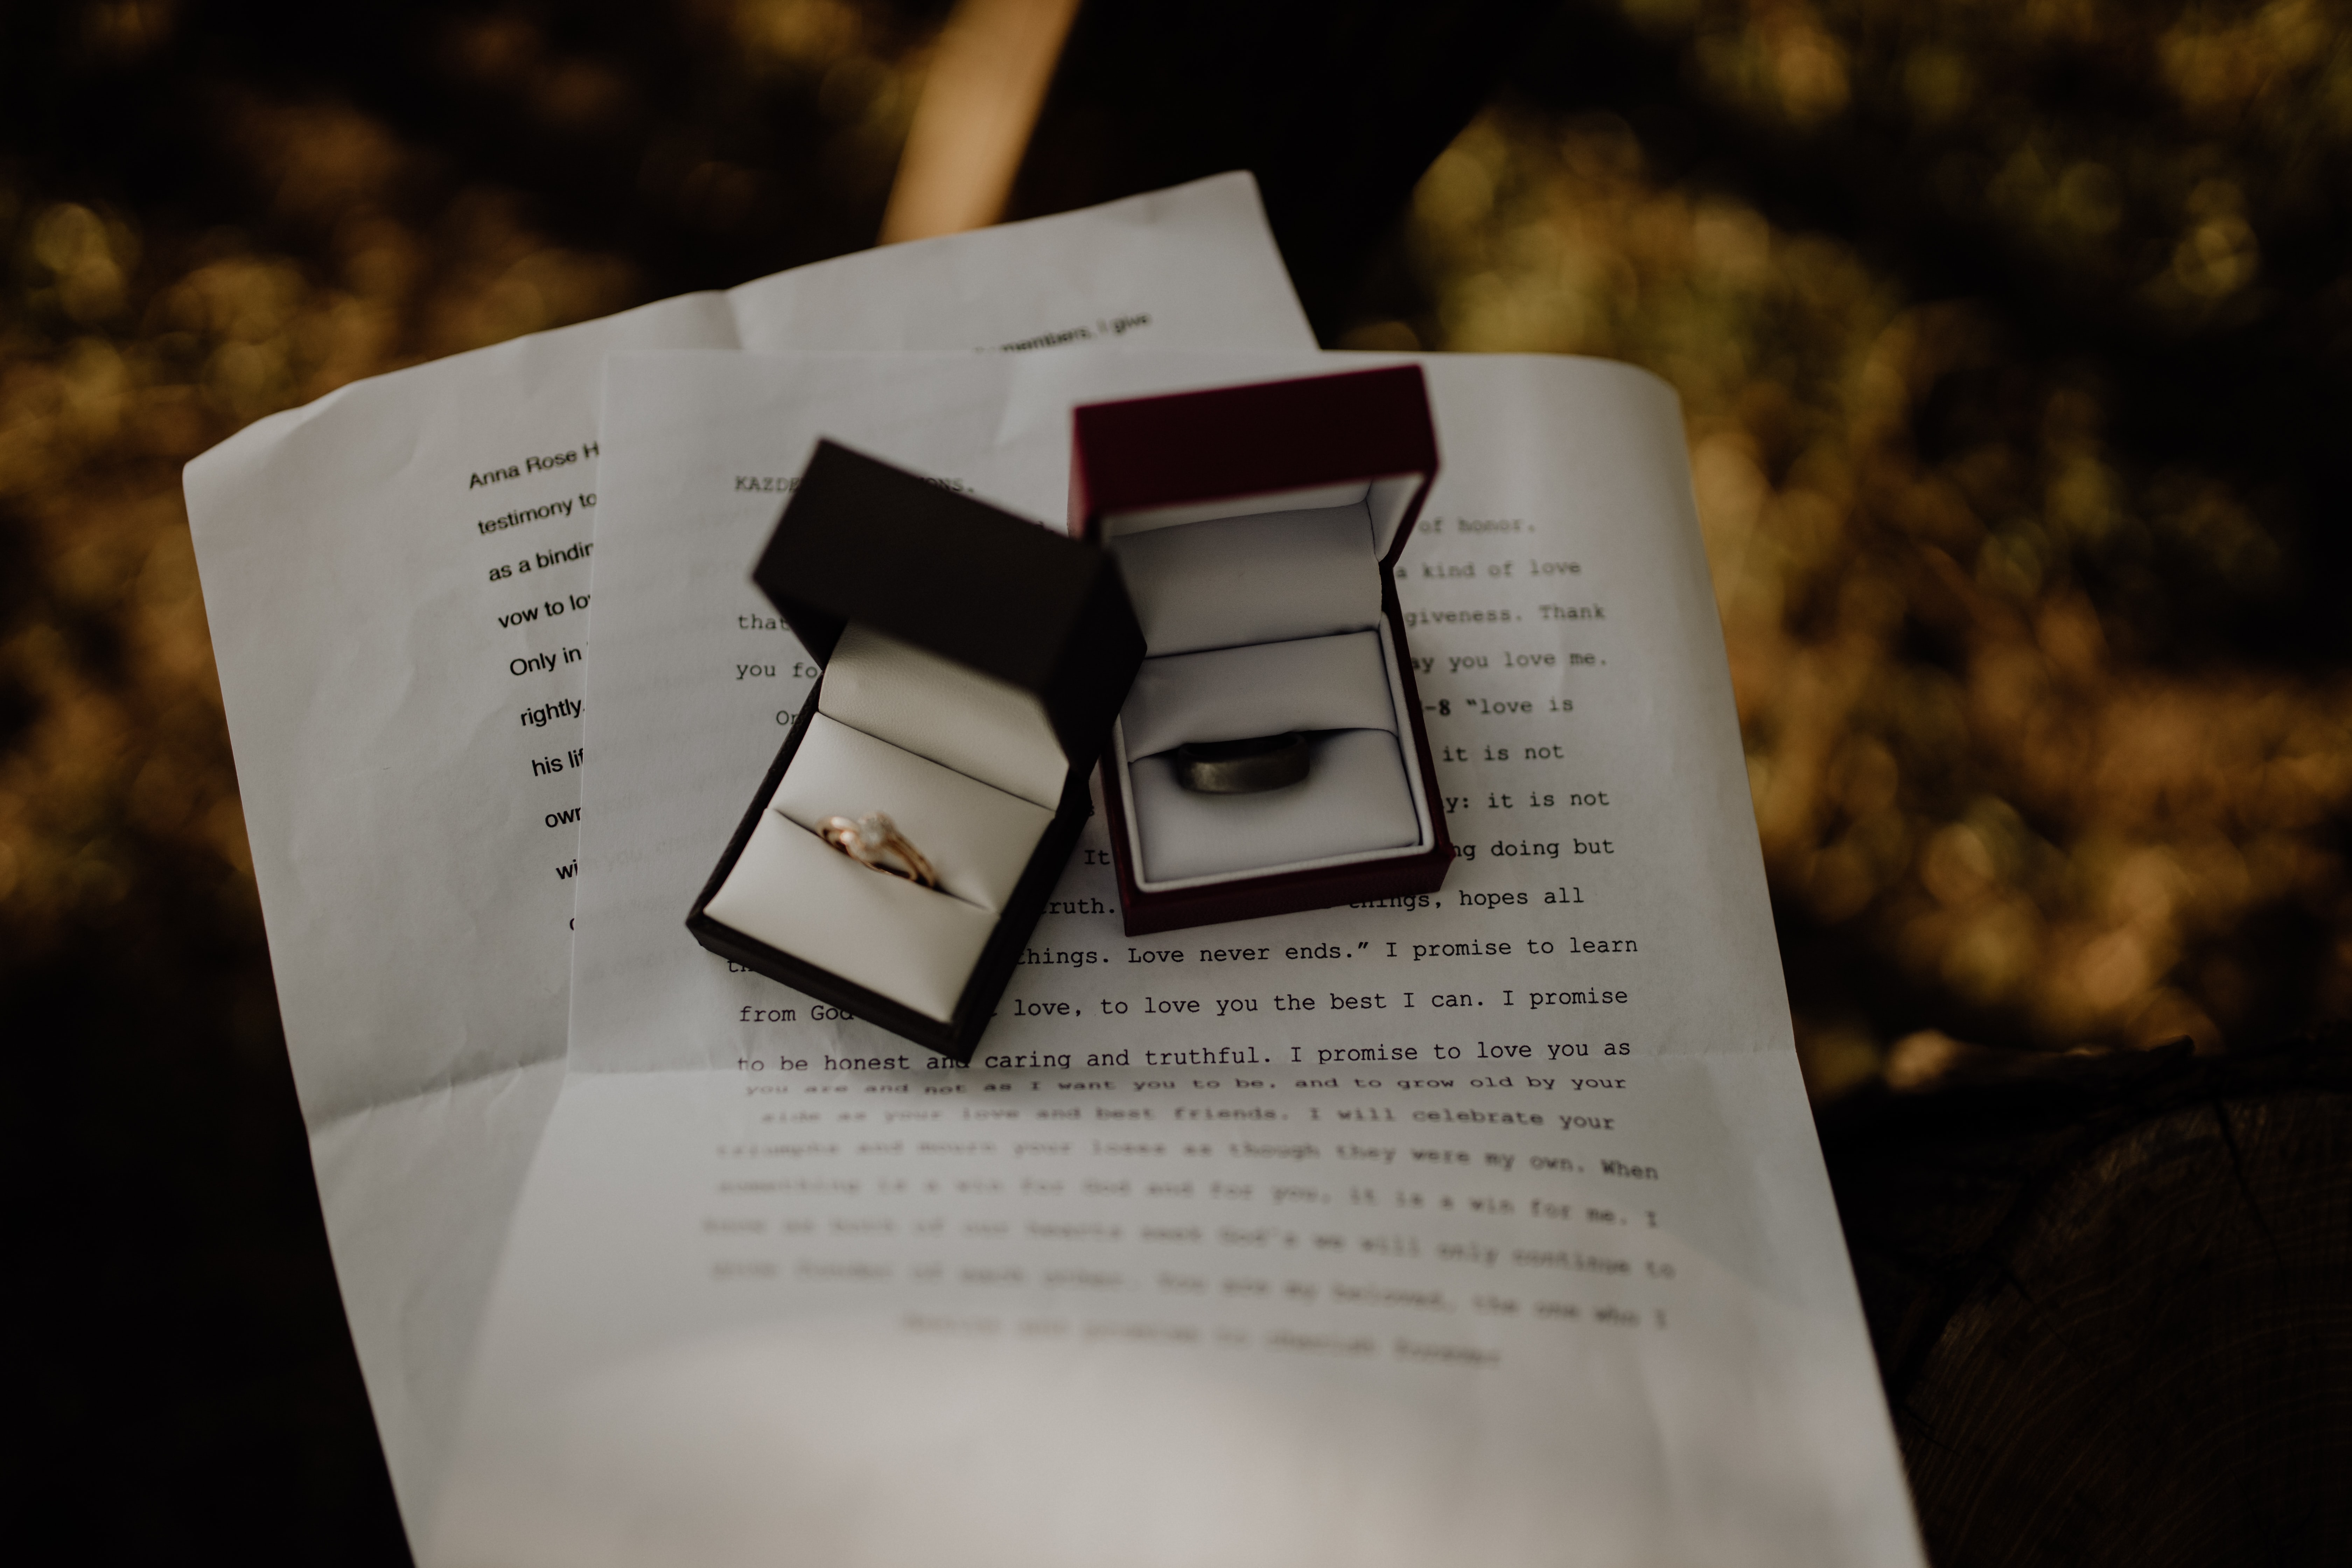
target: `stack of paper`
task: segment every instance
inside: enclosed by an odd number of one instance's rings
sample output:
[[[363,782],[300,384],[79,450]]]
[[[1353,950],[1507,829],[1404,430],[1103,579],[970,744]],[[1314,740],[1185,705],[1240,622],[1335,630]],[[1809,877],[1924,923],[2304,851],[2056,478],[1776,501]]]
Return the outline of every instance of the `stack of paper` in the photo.
[[[1400,577],[1460,862],[1437,898],[1125,940],[1099,827],[1091,827],[971,1068],[957,1068],[700,951],[679,923],[815,673],[747,576],[791,477],[826,435],[1047,521],[1062,515],[1074,403],[1325,369],[1242,175],[1093,211],[859,256],[366,382],[250,429],[190,467],[188,494],[289,1039],[351,1321],[413,1542],[429,1563],[1194,1563],[1917,1561],[1899,1468],[1795,1064],[1744,773],[1673,394],[1641,373],[1588,361],[1427,359],[1445,469]]]

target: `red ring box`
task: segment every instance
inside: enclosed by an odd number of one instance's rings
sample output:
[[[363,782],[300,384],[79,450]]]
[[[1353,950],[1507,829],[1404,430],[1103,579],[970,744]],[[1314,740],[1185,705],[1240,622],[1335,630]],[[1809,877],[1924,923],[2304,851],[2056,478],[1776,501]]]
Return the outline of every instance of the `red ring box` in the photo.
[[[1392,572],[1439,469],[1435,436],[1421,368],[1406,365],[1082,405],[1074,411],[1069,531],[1118,557],[1150,651],[1102,763],[1103,792],[1126,932],[1135,935],[1435,891],[1454,858]],[[1171,792],[1168,742],[1240,738],[1213,729],[1308,730],[1318,741],[1317,769],[1296,798],[1181,796]],[[1366,703],[1389,714],[1395,753],[1382,763],[1377,716]],[[1386,704],[1367,694],[1385,679]]]

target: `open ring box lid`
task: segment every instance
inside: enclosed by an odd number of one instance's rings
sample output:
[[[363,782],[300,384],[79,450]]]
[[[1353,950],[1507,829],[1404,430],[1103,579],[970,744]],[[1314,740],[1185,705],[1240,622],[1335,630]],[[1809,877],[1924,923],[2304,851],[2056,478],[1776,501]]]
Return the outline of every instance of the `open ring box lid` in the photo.
[[[1071,535],[1101,543],[1118,562],[1149,648],[1103,761],[1104,796],[1126,930],[1131,935],[1434,891],[1454,858],[1392,574],[1439,468],[1435,437],[1421,368],[1408,365],[1084,405],[1074,410]],[[1313,752],[1306,781],[1254,795],[1192,795],[1176,784],[1176,746],[1304,731]]]
[[[823,671],[686,923],[705,948],[947,1056],[968,1061],[1091,810],[1087,779],[1143,656],[1143,638],[1115,565],[1103,551],[841,446],[820,440],[752,575]],[[937,890],[862,865],[819,839],[813,829],[828,816],[861,816],[882,810],[938,871]]]

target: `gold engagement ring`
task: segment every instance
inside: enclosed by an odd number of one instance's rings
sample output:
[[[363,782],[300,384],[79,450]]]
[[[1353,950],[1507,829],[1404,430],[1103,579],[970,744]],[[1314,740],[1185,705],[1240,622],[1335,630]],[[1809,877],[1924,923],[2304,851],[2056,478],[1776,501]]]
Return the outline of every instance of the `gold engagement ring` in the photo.
[[[856,820],[842,816],[826,816],[814,831],[824,841],[864,866],[936,889],[941,885],[930,862],[905,837],[887,814],[877,811]]]

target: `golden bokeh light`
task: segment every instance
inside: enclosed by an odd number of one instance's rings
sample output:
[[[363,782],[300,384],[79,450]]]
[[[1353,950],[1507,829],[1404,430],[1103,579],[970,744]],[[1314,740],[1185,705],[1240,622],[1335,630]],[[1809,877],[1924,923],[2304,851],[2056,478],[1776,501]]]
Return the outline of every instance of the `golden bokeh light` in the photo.
[[[415,194],[446,181],[434,154],[351,102],[223,91],[204,128],[255,192],[270,243],[241,229],[142,232],[141,214],[37,188],[0,163],[0,252],[10,265],[0,307],[0,927],[19,966],[118,917],[147,875],[209,879],[225,912],[250,919],[251,868],[179,481],[184,461],[244,425],[369,375],[626,308],[647,291],[629,259],[561,244],[533,224],[520,195],[486,184],[461,184],[428,202]],[[746,0],[700,8],[714,68],[805,94],[837,129],[825,155],[878,202],[905,132],[929,35],[897,17],[836,0]],[[441,61],[452,83],[518,104],[533,122],[577,132],[628,112],[638,89],[608,64],[565,55],[536,21],[510,13],[454,25],[442,38]],[[716,232],[769,195],[765,173],[693,155],[671,170],[657,148],[647,171]],[[86,46],[109,58],[140,57],[169,41],[175,6],[127,1],[88,8]]]
[[[1801,1042],[1818,1094],[1876,1075],[1914,1086],[1950,1065],[1970,1037],[2050,1048],[2142,1047],[2189,1035],[2209,1050],[2274,1016],[2280,989],[2299,984],[2306,1018],[2352,1013],[2352,899],[2336,839],[2352,805],[2352,679],[2116,644],[2115,610],[2084,560],[2148,540],[2188,558],[2217,590],[2259,593],[2281,568],[2279,549],[2236,486],[2192,467],[2126,463],[2109,447],[2100,378],[2017,348],[1993,312],[1967,300],[1920,301],[1839,238],[1778,226],[1744,202],[1658,175],[1625,121],[1502,108],[1486,112],[1431,168],[1416,193],[1410,243],[1432,306],[1425,319],[1373,323],[1356,346],[1598,353],[1653,368],[1683,395],[1700,514],[1728,646],[1765,858],[1784,921],[1820,928],[1856,970],[1885,968],[1938,1026],[1887,1039],[1832,999],[1797,994]],[[2261,252],[2233,186],[2209,177],[2184,195],[2194,225],[2155,267],[2143,296],[2157,311],[2210,303],[2257,277]],[[2170,80],[2199,108],[2268,73],[2307,69],[2315,45],[2283,5],[2252,33],[2162,35],[2175,63],[2219,49],[2235,65],[2175,64]],[[2113,176],[2091,162],[2027,174],[2015,161],[1994,178],[1987,200],[2029,207],[2056,243],[2115,228]],[[1927,439],[1928,404],[1959,377],[2000,382],[2012,416],[1961,444]],[[1792,22],[1744,34],[1739,92],[1780,92],[1777,115],[1808,123],[1771,52]],[[2286,975],[2253,933],[2278,910],[2325,937],[2310,973]],[[1964,63],[1924,55],[1905,78],[1938,116],[1967,90]]]

